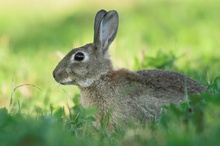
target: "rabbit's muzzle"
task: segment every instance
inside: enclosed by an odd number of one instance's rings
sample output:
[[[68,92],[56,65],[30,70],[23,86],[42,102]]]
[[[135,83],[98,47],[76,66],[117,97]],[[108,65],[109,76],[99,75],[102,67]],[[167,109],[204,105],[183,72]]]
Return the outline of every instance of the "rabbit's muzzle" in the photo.
[[[53,72],[53,76],[56,82],[57,82],[64,85],[74,84],[74,80],[69,77],[67,73],[59,69],[55,69]]]

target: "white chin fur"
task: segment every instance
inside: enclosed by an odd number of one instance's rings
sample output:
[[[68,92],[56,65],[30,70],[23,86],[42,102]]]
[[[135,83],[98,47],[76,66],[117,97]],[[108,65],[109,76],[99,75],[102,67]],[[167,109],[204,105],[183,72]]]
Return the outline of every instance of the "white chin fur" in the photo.
[[[78,83],[80,87],[85,87],[83,88],[88,87],[94,82],[94,79],[87,79],[84,81],[79,81]]]
[[[64,84],[72,82],[72,79],[70,78],[66,78],[64,79],[60,82],[60,83]]]

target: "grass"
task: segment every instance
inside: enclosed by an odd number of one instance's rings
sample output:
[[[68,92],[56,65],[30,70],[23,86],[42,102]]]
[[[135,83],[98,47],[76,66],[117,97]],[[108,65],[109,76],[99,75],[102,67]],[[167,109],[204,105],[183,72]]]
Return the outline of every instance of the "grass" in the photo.
[[[152,0],[148,1],[137,1],[131,0],[118,4],[117,0],[110,2],[97,2],[90,0],[85,3],[78,1],[46,1],[23,0],[19,2],[2,0],[0,4],[0,82],[0,145],[127,145],[217,145],[220,126],[218,122],[219,116],[220,83],[219,76],[220,54],[218,50],[220,34],[218,33],[220,22],[218,14],[220,10],[217,1],[206,2],[201,0],[189,1]],[[115,67],[124,67],[134,70],[145,68],[157,68],[175,70],[184,73],[202,83],[212,94],[203,94],[204,102],[196,101],[192,95],[190,105],[196,110],[190,113],[186,103],[177,108],[171,105],[167,107],[168,112],[164,114],[160,122],[150,124],[144,128],[135,128],[119,129],[110,136],[104,129],[97,131],[91,126],[95,109],[83,109],[79,101],[79,90],[72,86],[59,86],[52,77],[52,71],[61,58],[72,48],[81,46],[92,41],[93,33],[93,21],[95,13],[101,8],[118,10],[120,17],[120,23],[118,35],[110,50]],[[30,86],[22,86],[13,91],[15,87],[24,84],[34,85],[40,89]],[[10,99],[13,92],[13,98],[12,104],[10,107]]]

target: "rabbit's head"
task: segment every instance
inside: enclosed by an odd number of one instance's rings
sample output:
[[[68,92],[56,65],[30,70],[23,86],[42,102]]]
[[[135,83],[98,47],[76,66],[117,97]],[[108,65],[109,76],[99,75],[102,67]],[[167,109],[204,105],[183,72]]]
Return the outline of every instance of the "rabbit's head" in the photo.
[[[113,10],[108,12],[104,10],[100,10],[96,15],[94,25],[94,42],[72,50],[62,59],[54,70],[53,75],[55,79],[58,83],[65,84],[63,85],[72,84],[77,85],[81,87],[86,87],[90,85],[95,81],[102,75],[112,70],[112,65],[108,51],[109,46],[113,41],[117,33],[118,27],[118,16],[117,12]]]

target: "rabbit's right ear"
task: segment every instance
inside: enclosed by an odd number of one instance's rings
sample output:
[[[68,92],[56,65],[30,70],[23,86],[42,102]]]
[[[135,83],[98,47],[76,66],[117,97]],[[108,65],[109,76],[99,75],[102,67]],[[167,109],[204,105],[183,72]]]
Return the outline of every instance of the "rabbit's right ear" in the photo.
[[[112,10],[106,13],[106,11],[102,10],[98,12],[95,19],[94,33],[94,43],[97,50],[100,55],[104,55],[108,49],[110,45],[113,41],[116,36],[118,28],[119,18],[118,19],[118,14],[116,11]],[[100,20],[101,18],[101,22]]]

